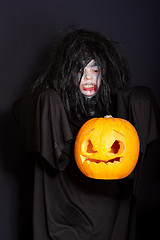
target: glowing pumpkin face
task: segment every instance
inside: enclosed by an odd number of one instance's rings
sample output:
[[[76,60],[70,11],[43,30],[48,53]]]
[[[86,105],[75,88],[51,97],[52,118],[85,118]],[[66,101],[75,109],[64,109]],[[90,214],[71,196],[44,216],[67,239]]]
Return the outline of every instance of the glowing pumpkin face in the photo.
[[[123,119],[117,118],[108,117],[106,118],[95,118],[91,119],[84,124],[79,131],[75,143],[75,159],[78,166],[81,172],[87,176],[91,178],[100,179],[119,179],[123,178],[127,176],[132,172],[135,167],[138,160],[139,152],[139,139],[136,131],[134,127],[127,121]]]

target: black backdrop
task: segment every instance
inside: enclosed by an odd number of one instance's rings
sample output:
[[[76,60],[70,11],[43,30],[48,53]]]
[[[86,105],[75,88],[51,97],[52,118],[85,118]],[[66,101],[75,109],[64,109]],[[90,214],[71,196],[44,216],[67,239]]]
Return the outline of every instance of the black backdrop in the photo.
[[[0,81],[1,85],[0,90],[0,101],[1,105],[0,112],[0,218],[0,239],[5,240],[25,240],[32,239],[32,210],[33,162],[28,160],[23,154],[15,122],[12,113],[12,105],[14,101],[28,91],[30,83],[35,79],[38,67],[43,63],[51,43],[58,36],[64,33],[67,27],[73,24],[87,29],[99,31],[110,38],[120,42],[120,48],[123,55],[127,58],[133,74],[131,85],[144,85],[150,87],[159,104],[160,102],[159,88],[160,86],[159,81],[160,73],[159,68],[160,44],[160,30],[159,26],[160,16],[160,4],[159,0],[137,0],[133,1],[125,0],[99,0],[97,1],[85,0],[0,0]],[[158,151],[156,146],[150,146],[155,153],[149,155],[143,168],[139,193],[138,196],[138,230],[137,239],[143,239],[151,223],[154,222],[150,232],[155,230],[157,226],[154,218],[158,216],[158,212],[160,200],[160,182],[158,176],[158,170],[159,164],[156,160]]]

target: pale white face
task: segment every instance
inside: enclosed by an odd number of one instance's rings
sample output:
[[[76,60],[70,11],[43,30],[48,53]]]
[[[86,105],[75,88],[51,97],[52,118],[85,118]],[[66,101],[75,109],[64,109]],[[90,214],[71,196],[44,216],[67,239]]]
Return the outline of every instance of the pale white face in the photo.
[[[79,86],[81,93],[88,97],[91,97],[97,93],[99,89],[101,82],[101,71],[100,67],[98,67],[96,62],[94,61],[96,60],[91,60],[86,66],[84,69],[84,72]]]

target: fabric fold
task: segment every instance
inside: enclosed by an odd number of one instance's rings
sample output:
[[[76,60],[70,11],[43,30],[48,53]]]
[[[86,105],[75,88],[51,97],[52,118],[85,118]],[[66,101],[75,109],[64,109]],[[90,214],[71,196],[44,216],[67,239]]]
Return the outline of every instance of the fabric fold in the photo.
[[[51,89],[49,89],[42,92],[33,93],[25,96],[14,104],[13,108],[14,114],[18,123],[22,140],[22,142],[25,152],[30,153],[40,153],[52,167],[58,169],[63,170],[68,165],[69,161],[66,161],[65,158],[61,157],[66,143],[73,139],[67,117],[60,98],[56,92]]]

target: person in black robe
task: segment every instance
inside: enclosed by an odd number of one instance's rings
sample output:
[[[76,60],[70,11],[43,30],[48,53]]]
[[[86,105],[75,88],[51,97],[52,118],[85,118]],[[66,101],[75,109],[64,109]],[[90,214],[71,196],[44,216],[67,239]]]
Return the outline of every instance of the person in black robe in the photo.
[[[158,112],[158,108],[150,89],[143,87],[128,87],[130,75],[127,66],[123,57],[119,54],[114,42],[110,40],[98,33],[80,29],[67,34],[55,44],[47,63],[39,77],[32,86],[32,92],[19,99],[14,105],[14,114],[19,127],[25,152],[29,154],[35,162],[34,190],[33,213],[33,240],[135,240],[136,198],[137,186],[141,167],[148,144],[158,138],[158,124],[157,120]],[[77,134],[81,126],[89,119],[95,117],[101,117],[110,114],[116,117],[123,118],[131,122],[138,132],[140,140],[140,152],[138,164],[134,170],[128,177],[118,180],[100,180],[88,178],[80,172],[75,162],[74,155],[74,142]]]

